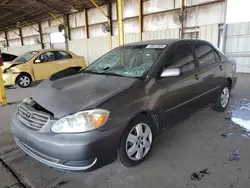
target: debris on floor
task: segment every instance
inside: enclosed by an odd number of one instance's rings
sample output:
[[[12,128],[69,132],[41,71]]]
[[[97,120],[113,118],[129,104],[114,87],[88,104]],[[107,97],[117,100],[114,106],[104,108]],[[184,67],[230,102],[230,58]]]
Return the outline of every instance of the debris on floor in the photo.
[[[225,138],[226,137],[232,136],[234,134],[230,132],[224,132],[226,133],[222,133],[221,136]]]
[[[250,130],[244,130],[242,134],[242,136],[246,139],[250,139]]]
[[[238,151],[234,151],[230,153],[229,156],[229,161],[239,161],[240,160],[240,156]]]
[[[190,179],[196,181],[200,181],[205,175],[209,175],[212,173],[208,172],[208,168],[206,168],[202,170],[201,171],[192,173]]]
[[[247,130],[250,130],[250,100],[246,99],[243,99],[241,102],[234,105],[232,105],[232,112],[230,113],[231,115],[231,121],[235,122],[234,123]]]

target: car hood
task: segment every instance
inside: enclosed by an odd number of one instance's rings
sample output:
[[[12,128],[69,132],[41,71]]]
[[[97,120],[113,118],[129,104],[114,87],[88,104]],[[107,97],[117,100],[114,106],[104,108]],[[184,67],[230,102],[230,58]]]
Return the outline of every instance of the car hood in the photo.
[[[32,96],[32,99],[41,106],[52,113],[53,113],[55,118],[60,118],[64,116],[78,112],[82,110],[90,109],[98,107],[102,103],[121,92],[130,88],[143,81],[136,78],[130,78],[113,76],[101,75],[85,73],[75,75],[53,81],[49,80],[51,79],[46,80],[39,84]]]

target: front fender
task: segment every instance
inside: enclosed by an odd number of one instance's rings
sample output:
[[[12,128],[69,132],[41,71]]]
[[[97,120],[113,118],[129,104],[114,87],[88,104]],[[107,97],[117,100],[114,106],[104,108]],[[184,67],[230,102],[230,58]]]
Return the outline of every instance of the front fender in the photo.
[[[156,84],[148,82],[149,83],[144,83],[125,91],[110,99],[103,104],[97,108],[102,108],[110,111],[110,118],[107,122],[101,129],[104,130],[116,127],[121,125],[128,124],[136,116],[141,113],[149,112],[151,114],[155,114],[160,123],[161,119],[162,110],[161,105],[161,88]]]

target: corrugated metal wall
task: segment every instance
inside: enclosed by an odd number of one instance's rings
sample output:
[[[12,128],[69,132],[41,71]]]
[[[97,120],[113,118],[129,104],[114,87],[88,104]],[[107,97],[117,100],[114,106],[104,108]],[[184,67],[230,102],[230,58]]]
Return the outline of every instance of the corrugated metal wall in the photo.
[[[199,39],[206,40],[210,42],[216,46],[218,46],[219,32],[219,26],[218,24],[214,24],[212,25],[200,26],[199,35]]]
[[[109,51],[109,38],[107,37],[99,37],[97,38],[91,38],[86,41],[86,39],[82,39],[78,40],[70,41],[70,50],[78,55],[83,56],[87,59],[88,56],[88,62],[91,63],[104,54]],[[147,32],[143,33],[143,40],[167,39],[174,38],[179,39],[179,29],[174,30],[157,31],[151,32]],[[139,33],[131,33],[133,34],[128,34],[124,35],[124,42],[125,44],[129,43],[138,42],[139,40]],[[112,48],[114,48],[118,46],[118,36],[112,36]],[[88,50],[86,46],[88,40]]]
[[[235,60],[237,64],[237,72],[248,73],[250,73],[250,22],[244,22],[246,23],[242,23],[230,24],[228,25],[227,34],[226,44],[225,53],[231,58],[235,59]]]
[[[11,47],[7,48],[3,48],[3,50],[4,52],[13,54],[18,55],[22,55],[24,53],[28,51],[37,50],[41,49],[41,45],[39,43],[38,45],[34,45],[22,46]],[[1,49],[2,51],[2,48]]]
[[[87,40],[85,39],[80,39],[78,40],[70,41],[69,46],[70,50],[76,54],[80,56],[85,56],[83,57],[87,58]]]
[[[180,38],[180,30],[178,29],[174,29],[172,30],[167,30],[159,31],[145,32],[142,34],[142,38],[144,41],[147,40],[165,39],[176,39]]]

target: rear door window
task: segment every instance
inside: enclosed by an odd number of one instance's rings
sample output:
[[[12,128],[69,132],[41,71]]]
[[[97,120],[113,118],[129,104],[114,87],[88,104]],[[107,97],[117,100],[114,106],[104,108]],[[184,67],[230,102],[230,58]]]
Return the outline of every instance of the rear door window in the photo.
[[[71,59],[72,57],[69,53],[62,51],[56,51],[55,54],[55,59],[58,60],[67,59]]]
[[[216,52],[210,45],[204,44],[194,44],[194,48],[195,48],[196,55],[199,61],[199,65],[202,66],[203,66],[216,63],[219,62],[220,62],[220,58]]]
[[[164,69],[169,68],[181,68],[181,71],[184,72],[186,72],[195,69],[195,64],[192,50],[189,44],[182,44],[175,48],[171,54],[170,55],[164,67]]]

